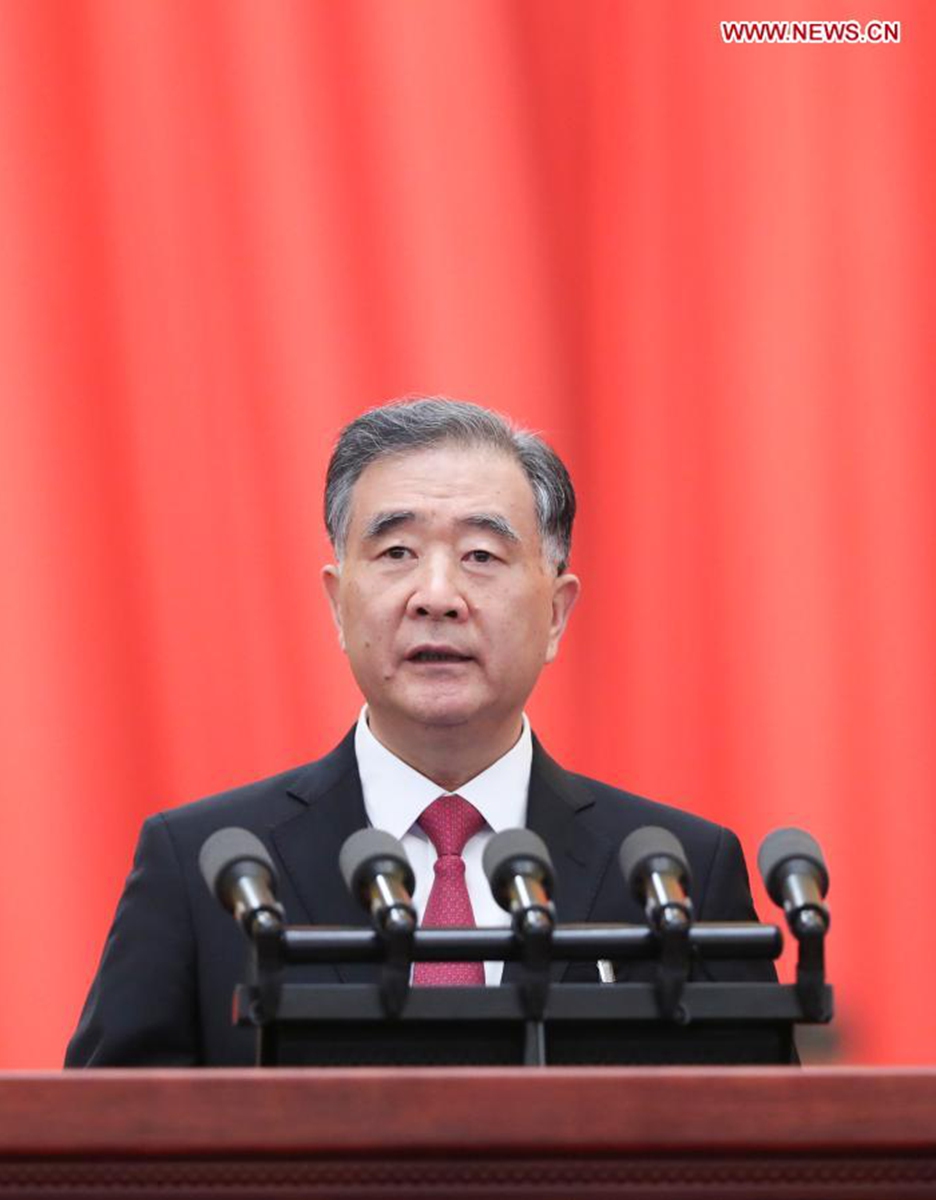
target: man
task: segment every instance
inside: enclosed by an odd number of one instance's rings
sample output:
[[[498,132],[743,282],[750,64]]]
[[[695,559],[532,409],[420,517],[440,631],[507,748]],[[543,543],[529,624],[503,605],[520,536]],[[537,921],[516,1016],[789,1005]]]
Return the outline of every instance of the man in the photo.
[[[645,824],[664,825],[680,837],[691,863],[697,918],[755,920],[741,850],[735,836],[713,824],[567,772],[553,762],[532,735],[522,709],[544,665],[555,657],[581,585],[567,569],[576,497],[562,461],[539,438],[474,405],[426,398],[368,411],[342,431],[328,470],[324,514],[337,561],[322,572],[339,638],[366,702],[356,726],[330,755],[310,765],[149,819],[77,1031],[68,1049],[67,1065],[239,1065],[252,1061],[253,1034],[230,1024],[231,993],[244,972],[246,943],[234,922],[208,893],[197,865],[199,847],[218,828],[242,825],[264,840],[279,868],[281,897],[290,923],[344,925],[367,921],[338,875],[338,853],[347,836],[369,823],[402,838],[416,873],[415,905],[426,924],[507,924],[482,875],[481,852],[494,831],[526,825],[544,837],[555,865],[557,914],[563,922],[643,920],[616,867],[616,852],[624,836]],[[502,981],[502,963],[489,963],[460,975],[416,966],[415,983]],[[375,967],[359,965],[303,967],[303,980],[356,981],[375,978]],[[700,967],[711,978],[773,978],[770,964],[723,963]],[[598,980],[594,964],[574,964],[559,972],[564,980]],[[444,841],[457,825],[462,833],[454,847]]]

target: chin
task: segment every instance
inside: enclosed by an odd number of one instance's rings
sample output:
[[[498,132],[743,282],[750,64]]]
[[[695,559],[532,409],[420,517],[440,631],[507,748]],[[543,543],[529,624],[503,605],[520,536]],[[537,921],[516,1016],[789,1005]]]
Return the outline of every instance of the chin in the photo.
[[[457,725],[471,718],[483,705],[483,697],[477,694],[477,689],[465,685],[465,681],[427,681],[415,686],[409,686],[387,696],[397,711],[411,719],[426,724]]]
[[[415,708],[410,713],[411,718],[427,728],[456,728],[469,723],[476,714],[476,710],[465,706],[449,705],[428,705]]]
[[[411,697],[400,709],[410,720],[426,727],[453,728],[467,724],[477,717],[481,709],[476,698],[448,695],[450,696],[427,696]]]

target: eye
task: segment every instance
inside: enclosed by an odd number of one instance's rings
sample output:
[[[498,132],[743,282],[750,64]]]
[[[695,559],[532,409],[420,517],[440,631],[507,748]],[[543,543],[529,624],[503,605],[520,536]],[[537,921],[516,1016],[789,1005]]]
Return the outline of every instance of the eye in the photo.
[[[382,552],[381,557],[388,558],[394,560],[401,560],[412,554],[412,551],[407,547],[396,545],[388,548]]]
[[[470,552],[467,556],[473,562],[482,564],[494,561],[495,556],[489,550],[478,549]]]

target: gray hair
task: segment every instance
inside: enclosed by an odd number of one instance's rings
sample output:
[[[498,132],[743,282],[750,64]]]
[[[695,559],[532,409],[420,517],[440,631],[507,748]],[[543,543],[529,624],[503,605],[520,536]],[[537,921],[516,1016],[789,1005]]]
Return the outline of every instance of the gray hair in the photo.
[[[367,411],[342,429],[327,468],[325,495],[325,525],[339,561],[344,553],[354,485],[367,466],[379,459],[445,443],[495,449],[513,457],[523,469],[531,486],[544,553],[560,575],[565,571],[570,556],[572,528],[576,507],[575,492],[568,472],[558,455],[535,433],[517,427],[500,414],[477,405],[440,397],[405,398]]]

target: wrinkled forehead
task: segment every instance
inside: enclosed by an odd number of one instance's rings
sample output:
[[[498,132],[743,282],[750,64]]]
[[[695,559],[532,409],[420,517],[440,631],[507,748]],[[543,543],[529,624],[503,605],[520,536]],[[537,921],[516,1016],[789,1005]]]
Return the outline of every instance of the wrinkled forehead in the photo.
[[[369,464],[358,478],[351,493],[348,532],[349,537],[359,538],[387,513],[412,513],[415,521],[463,522],[479,514],[501,518],[525,540],[538,532],[533,490],[522,466],[513,455],[494,447],[444,443],[415,450],[384,455]]]

